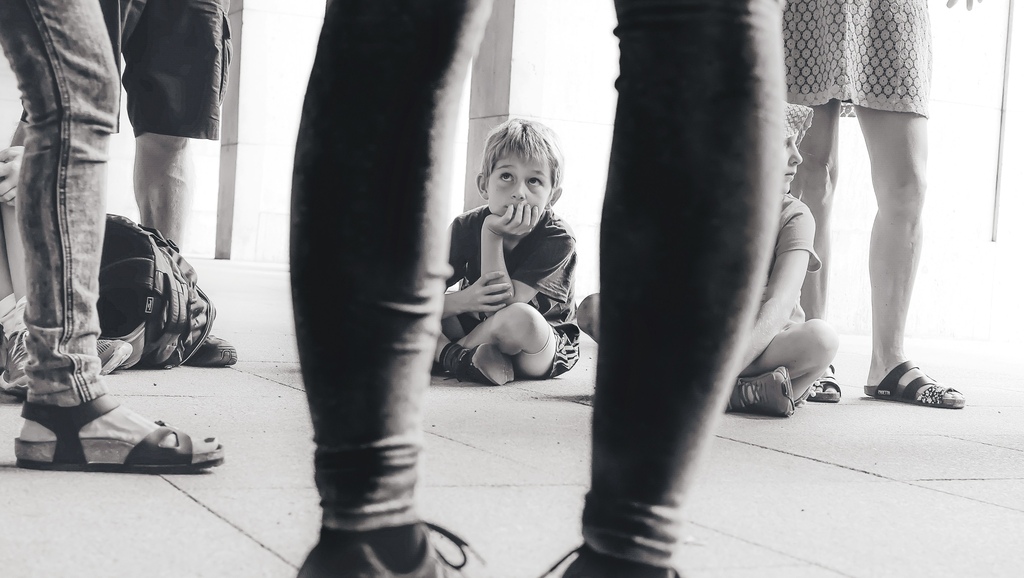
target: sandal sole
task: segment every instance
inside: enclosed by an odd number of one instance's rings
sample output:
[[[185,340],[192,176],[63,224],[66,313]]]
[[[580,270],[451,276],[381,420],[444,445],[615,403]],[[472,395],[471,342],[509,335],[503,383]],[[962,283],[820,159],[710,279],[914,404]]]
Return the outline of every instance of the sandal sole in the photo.
[[[960,409],[964,408],[966,403],[965,399],[957,400],[951,403],[944,402],[940,404],[933,404],[923,403],[916,399],[910,400],[892,397],[877,395],[878,386],[865,385],[864,390],[866,395],[878,400],[898,402],[913,405],[932,408],[949,409]]]
[[[51,471],[83,472],[124,473],[151,474],[193,474],[200,473],[210,468],[223,464],[224,457],[214,459],[194,464],[183,465],[132,465],[99,463],[73,464],[45,462],[17,459],[16,463],[17,467],[27,469]]]

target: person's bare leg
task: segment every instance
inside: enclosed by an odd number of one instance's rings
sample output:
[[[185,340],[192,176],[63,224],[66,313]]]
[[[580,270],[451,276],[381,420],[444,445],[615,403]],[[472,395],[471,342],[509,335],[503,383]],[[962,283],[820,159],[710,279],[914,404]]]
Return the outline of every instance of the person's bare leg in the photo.
[[[595,293],[585,297],[578,307],[577,312],[577,320],[581,330],[592,338],[596,342],[600,342],[600,325],[598,316],[600,297],[599,293]]]
[[[926,188],[927,136],[927,118],[915,114],[891,112],[857,107],[857,114],[867,145],[878,211],[873,224],[869,254],[869,271],[871,283],[872,321],[872,352],[867,381],[869,385],[878,385],[887,374],[908,358],[904,350],[905,329],[923,242],[922,214]],[[925,374],[920,370],[911,370],[901,378],[900,385],[905,385],[915,378]],[[960,392],[948,392],[943,397],[950,402],[964,399]],[[918,392],[918,399],[925,393],[923,389]]]
[[[540,313],[533,307],[525,303],[515,303],[498,311],[457,342],[463,347],[469,349],[485,343],[495,344],[504,355],[513,356],[523,353],[535,353],[544,347],[551,333],[551,327]]]
[[[157,229],[180,247],[183,243],[188,214],[191,209],[195,183],[195,171],[188,138],[150,133],[143,133],[136,137],[134,188],[142,225]]]
[[[872,228],[869,255],[869,271],[871,283],[872,323],[872,353],[868,376],[868,384],[878,384],[892,368],[907,359],[904,349],[904,333],[922,247],[923,233],[921,218],[926,190],[927,118],[913,114],[882,111],[857,106],[857,113],[868,150],[874,190],[878,207]]]
[[[825,104],[813,107],[813,118],[811,126],[799,146],[803,161],[791,186],[791,193],[805,203],[811,211],[816,226],[814,242],[814,249],[822,264],[818,271],[806,275],[801,291],[801,304],[808,319],[824,319],[827,311],[829,276],[831,265],[831,216],[834,194],[839,175],[838,156],[838,124],[841,108],[839,100],[832,100]]]

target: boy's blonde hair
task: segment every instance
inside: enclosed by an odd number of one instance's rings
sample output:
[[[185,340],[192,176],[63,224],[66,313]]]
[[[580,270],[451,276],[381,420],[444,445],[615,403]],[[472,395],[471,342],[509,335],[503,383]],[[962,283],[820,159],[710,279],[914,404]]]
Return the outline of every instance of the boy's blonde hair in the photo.
[[[563,173],[564,161],[559,138],[553,130],[539,122],[517,118],[512,118],[491,129],[487,136],[482,157],[481,174],[485,180],[489,178],[499,160],[513,154],[527,160],[546,160],[551,170],[551,186],[553,190],[560,187]]]

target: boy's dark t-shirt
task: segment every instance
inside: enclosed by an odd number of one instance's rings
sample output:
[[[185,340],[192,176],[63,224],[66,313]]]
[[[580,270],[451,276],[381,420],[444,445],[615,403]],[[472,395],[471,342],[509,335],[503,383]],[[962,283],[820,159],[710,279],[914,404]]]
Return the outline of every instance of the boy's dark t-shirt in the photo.
[[[576,318],[575,289],[575,271],[577,260],[574,235],[569,226],[548,208],[542,215],[536,227],[511,250],[505,252],[505,264],[511,278],[537,289],[538,293],[530,302],[544,317],[559,335],[565,335],[574,346],[578,344],[580,331]],[[464,289],[480,279],[481,247],[480,240],[484,219],[491,214],[486,205],[457,216],[452,224],[449,263],[454,271],[446,284],[447,288],[460,281],[459,289]],[[458,316],[460,323],[467,333],[484,320],[480,313],[465,313]]]

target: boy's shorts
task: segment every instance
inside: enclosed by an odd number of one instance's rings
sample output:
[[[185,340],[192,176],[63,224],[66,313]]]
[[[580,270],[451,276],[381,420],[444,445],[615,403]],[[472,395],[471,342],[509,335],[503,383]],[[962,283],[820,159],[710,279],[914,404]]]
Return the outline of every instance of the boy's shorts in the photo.
[[[568,371],[576,364],[579,359],[579,335],[574,340],[567,333],[554,330],[553,331],[558,340],[556,344],[555,356],[551,371],[548,376],[550,378],[560,375]]]
[[[127,112],[136,136],[147,133],[202,139],[217,140],[220,134],[220,108],[227,85],[231,48],[231,37],[227,14],[230,0],[100,0],[127,95]]]

